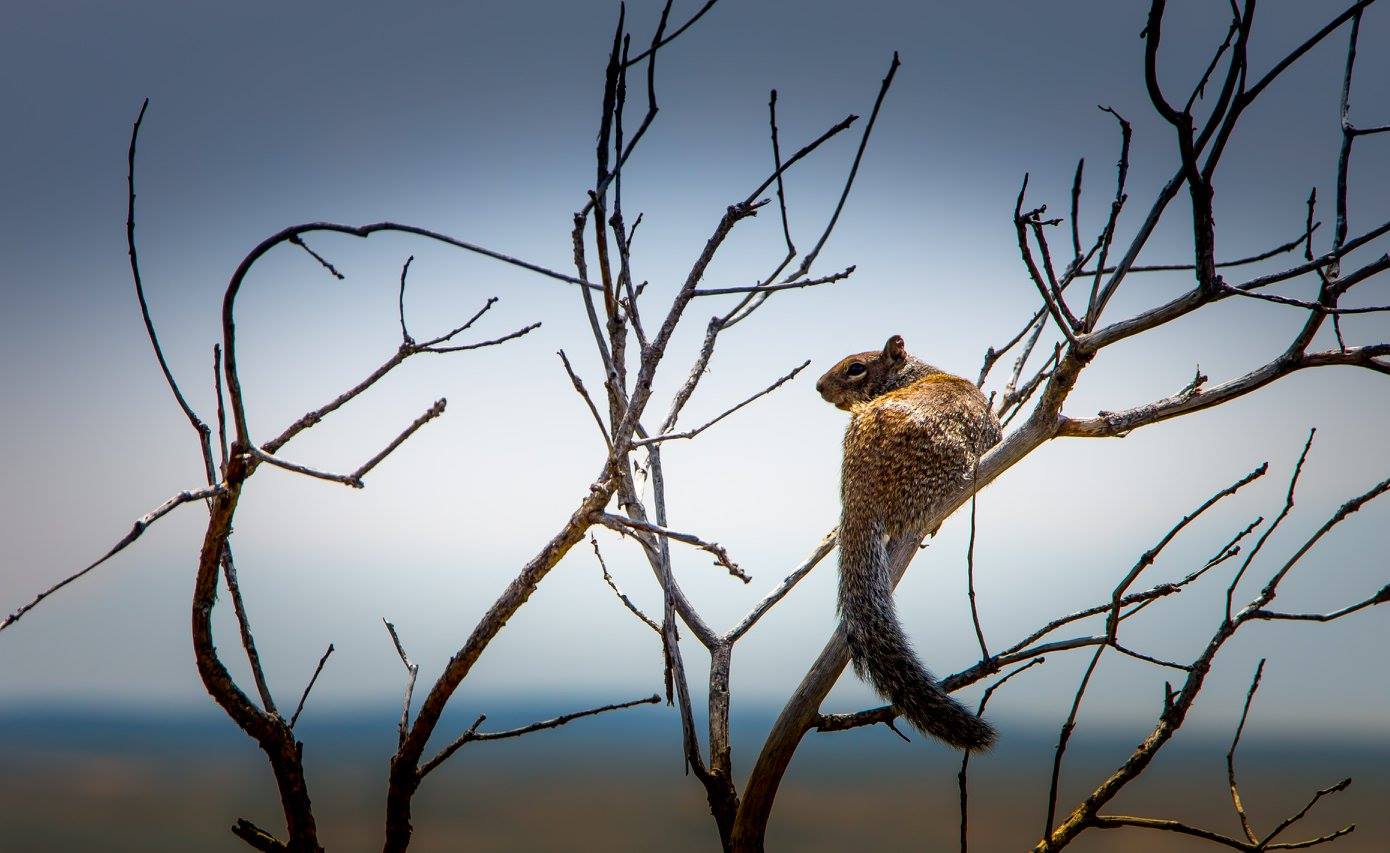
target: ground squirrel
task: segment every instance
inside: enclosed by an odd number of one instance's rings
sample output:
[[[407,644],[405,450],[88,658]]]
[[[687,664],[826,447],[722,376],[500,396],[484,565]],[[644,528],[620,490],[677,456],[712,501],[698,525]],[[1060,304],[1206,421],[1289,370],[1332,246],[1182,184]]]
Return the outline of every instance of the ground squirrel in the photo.
[[[855,670],[919,730],[962,749],[987,749],[996,739],[992,727],[946,694],[916,656],[897,620],[887,564],[886,542],[902,535],[919,540],[927,534],[927,520],[942,508],[940,503],[972,478],[979,455],[998,442],[1001,429],[985,398],[972,382],[943,372],[906,353],[903,337],[894,334],[882,350],[848,355],[820,378],[815,388],[826,401],[853,414],[843,442],[842,513],[839,529],[840,574],[839,609]]]

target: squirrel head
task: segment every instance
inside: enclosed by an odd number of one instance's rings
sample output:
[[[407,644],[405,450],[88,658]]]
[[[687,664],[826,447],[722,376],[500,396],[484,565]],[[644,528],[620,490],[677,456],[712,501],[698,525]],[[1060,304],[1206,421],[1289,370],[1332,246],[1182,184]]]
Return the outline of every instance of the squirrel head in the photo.
[[[854,404],[870,401],[883,394],[909,384],[934,369],[908,354],[902,335],[892,335],[881,351],[869,351],[846,356],[817,381],[816,389],[826,401],[843,410],[851,410]]]

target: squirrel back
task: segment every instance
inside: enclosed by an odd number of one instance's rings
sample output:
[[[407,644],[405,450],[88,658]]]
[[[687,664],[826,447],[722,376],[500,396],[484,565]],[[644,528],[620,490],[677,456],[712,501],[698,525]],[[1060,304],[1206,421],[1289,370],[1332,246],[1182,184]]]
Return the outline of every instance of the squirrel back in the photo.
[[[897,619],[887,563],[886,543],[893,537],[924,538],[929,519],[941,509],[941,502],[972,479],[978,457],[999,441],[1000,427],[982,393],[967,380],[943,372],[907,354],[902,336],[894,335],[880,352],[859,353],[845,358],[819,380],[816,388],[826,400],[853,415],[845,435],[842,477],[842,515],[839,530],[840,573],[839,606],[842,624],[856,672],[867,680],[917,728],[960,749],[988,749],[996,738],[992,727],[946,694],[914,653]]]

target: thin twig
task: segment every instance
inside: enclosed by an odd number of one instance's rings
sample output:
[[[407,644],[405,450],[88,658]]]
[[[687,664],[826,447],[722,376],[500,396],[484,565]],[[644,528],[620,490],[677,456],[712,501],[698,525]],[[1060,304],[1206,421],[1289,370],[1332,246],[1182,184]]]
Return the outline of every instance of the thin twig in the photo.
[[[628,66],[634,65],[652,56],[662,47],[674,40],[692,26],[716,4],[719,0],[706,0],[702,7],[693,14],[688,20],[669,35],[664,38],[660,38],[660,29],[658,35],[651,47],[626,62]]]
[[[1285,845],[1268,845],[1287,829],[1302,819],[1323,797],[1343,791],[1352,783],[1352,779],[1348,777],[1329,787],[1318,790],[1300,811],[1280,822],[1264,839],[1266,845],[1264,849],[1275,849]],[[1287,845],[1291,847],[1296,845]]]
[[[970,531],[967,552],[967,589],[972,621],[980,649],[982,661],[988,660],[990,656],[980,622],[974,582],[974,555],[977,529],[976,520],[976,511],[978,490],[974,490],[971,495],[970,512]],[[979,466],[979,456],[976,452],[972,477],[972,482],[978,482]]]
[[[905,742],[911,742],[909,738],[895,726],[897,711],[891,705],[847,714],[817,714],[810,727],[811,730],[822,732],[839,732],[876,724],[883,724]]]
[[[252,847],[265,853],[285,853],[289,848],[270,833],[244,818],[238,818],[231,828],[231,832]]]
[[[643,622],[659,634],[661,633],[661,626],[641,611],[631,599],[617,586],[606,565],[595,537],[591,533],[590,538],[591,545],[601,567],[604,580],[625,607]]]
[[[269,714],[278,713],[261,664],[241,592],[237,573],[229,541],[223,545],[220,561],[223,574],[233,606],[242,645],[247,657],[252,676],[265,711]]]
[[[447,402],[445,398],[440,398],[428,409],[418,417],[385,448],[361,466],[349,476],[361,487],[362,478],[426,423],[438,417],[444,412]]]
[[[957,774],[959,797],[960,823],[960,853],[967,853],[968,847],[968,767],[973,751],[968,749],[963,752],[961,766]],[[986,688],[977,707],[976,716],[982,717],[989,700],[998,689],[1015,676],[1034,666],[1045,662],[1045,657],[1036,657],[1005,675]]]
[[[653,534],[683,542],[704,550],[714,556],[716,564],[722,566],[733,576],[747,583],[751,581],[751,577],[745,573],[732,560],[725,549],[717,543],[706,541],[694,535],[673,530],[654,524],[607,513],[599,513],[593,520],[621,533],[635,531]]]
[[[1390,312],[1390,305],[1355,307],[1346,308],[1255,291],[1250,291],[1223,283],[1220,289],[1222,293],[1256,299],[1310,310],[1316,313],[1335,316]],[[1378,272],[1390,269],[1390,254],[1385,254],[1364,269]]]
[[[289,727],[292,729],[295,725],[303,709],[309,694],[324,666],[328,658],[335,650],[334,646],[331,642],[320,659],[312,675],[302,694],[297,707],[289,722]]]
[[[851,189],[878,115],[886,95],[901,63],[897,52],[895,51],[888,71],[882,81],[881,86],[866,124],[857,150],[837,204],[825,228],[813,248],[805,255],[797,269],[784,281],[791,282],[807,274],[834,229]]]
[[[854,273],[856,266],[851,265],[842,271],[819,278],[798,280],[779,284],[757,284],[746,286],[740,286],[713,288],[702,288],[695,291],[693,296],[700,297],[734,294],[765,293],[791,289],[799,289],[837,282],[845,279]]]
[[[365,485],[350,474],[340,474],[320,470],[282,459],[271,454],[260,448],[252,447],[249,452],[254,458],[278,468],[318,479],[335,482],[355,488],[362,489]]]
[[[661,698],[657,693],[647,697],[566,714],[550,719],[533,723],[517,728],[495,732],[478,732],[477,728],[486,719],[485,715],[480,716],[472,726],[432,758],[421,765],[418,772],[418,777],[423,777],[448,758],[460,748],[470,742],[498,740],[517,737],[539,731],[558,727],[574,720],[611,711],[624,709],[644,704],[655,704],[661,702]]]
[[[1214,264],[1218,268],[1230,268],[1253,264],[1296,249],[1301,245],[1306,245],[1322,223],[1309,220],[1304,231],[1295,238],[1265,251],[1252,255],[1228,261],[1221,261]],[[1143,273],[1189,271],[1195,269],[1195,265],[1190,263],[1175,264],[1132,265],[1128,270],[1129,273]],[[1115,272],[1116,267],[1106,267],[1096,270],[1085,270],[1078,273],[1079,276],[1091,276],[1097,273],[1109,274]]]
[[[229,456],[224,399],[221,368],[221,345],[214,343],[213,348],[213,363],[214,385],[220,454],[220,471],[225,472]]]
[[[1268,540],[1289,514],[1294,505],[1295,490],[1316,433],[1316,428],[1311,428],[1291,474],[1286,492],[1285,502],[1279,514],[1269,527],[1265,529],[1245,558],[1228,586],[1226,594],[1226,618],[1230,620],[1233,610],[1233,600],[1235,591],[1255,557],[1259,554]]]
[[[1246,723],[1253,698],[1259,686],[1266,659],[1262,658],[1258,664],[1246,695],[1241,716],[1235,731],[1231,745],[1226,755],[1228,784],[1234,808],[1240,821],[1244,833],[1253,845],[1259,840],[1250,823],[1240,795],[1236,778],[1234,759],[1236,751]]]
[[[365,484],[362,478],[374,468],[420,428],[443,413],[447,403],[446,399],[441,398],[408,426],[382,450],[350,474],[339,474],[320,470],[279,458],[258,447],[249,448],[252,456],[261,461],[283,469],[315,478],[343,484],[358,489],[364,488]]]
[[[420,666],[411,661],[408,657],[399,638],[396,628],[393,623],[384,618],[383,622],[391,638],[400,658],[408,673],[407,683],[404,692],[402,712],[398,725],[398,746],[404,744],[409,732],[409,713],[412,701],[413,691]]]
[[[499,301],[499,297],[489,297],[484,304],[469,320],[445,334],[418,345],[420,351],[441,352],[445,350],[433,348],[438,344],[448,341],[469,328]],[[504,339],[498,339],[495,341],[483,344],[475,344],[466,348],[477,348],[499,342]],[[540,326],[535,324],[526,330]]]
[[[633,447],[640,447],[676,439],[690,439],[732,414],[763,396],[767,395],[796,376],[812,362],[808,359],[787,374],[774,381],[772,384],[721,413],[709,421],[698,427],[682,432],[665,434],[636,440],[632,443]]]
[[[1209,497],[1203,503],[1172,526],[1156,544],[1142,554],[1135,564],[1116,586],[1112,594],[1112,602],[1106,623],[1106,641],[1097,647],[1078,685],[1067,717],[1061,728],[1055,751],[1048,794],[1046,820],[1041,837],[1048,838],[1053,830],[1062,765],[1070,737],[1075,728],[1077,716],[1088,686],[1105,649],[1114,645],[1117,639],[1121,605],[1128,588],[1180,532],[1218,502],[1234,494],[1267,472],[1268,464],[1264,463],[1240,479]]]
[[[563,349],[557,352],[574,387],[585,403],[595,421],[607,447],[611,450],[612,446],[611,438],[596,405],[588,392],[581,379],[574,370]]]
[[[408,346],[414,342],[408,331],[405,315],[405,309],[404,302],[408,271],[414,259],[414,255],[410,255],[403,264],[399,279],[398,304],[398,318],[400,326],[403,344]]]
[[[134,522],[130,531],[99,559],[40,593],[29,603],[10,614],[0,626],[0,630],[8,628],[49,596],[82,577],[121,551],[140,537],[149,526],[177,507],[190,502],[225,494],[226,487],[220,484],[199,489],[180,492],[169,498]]]
[[[1371,596],[1356,603],[1328,613],[1289,613],[1259,609],[1249,612],[1248,618],[1253,620],[1330,622],[1375,605],[1390,602],[1390,583]]]
[[[321,255],[309,247],[300,236],[296,235],[289,238],[290,243],[301,248],[318,262],[322,267],[339,280],[345,280],[345,276],[341,273],[328,261]]]
[[[468,344],[445,347],[435,346],[422,346],[419,351],[427,353],[444,354],[478,349],[492,346],[524,336],[541,327],[542,322],[535,322],[508,334],[489,340]],[[446,340],[466,328],[466,325],[444,337]]]
[[[731,645],[743,636],[749,630],[774,606],[784,597],[834,548],[837,534],[833,531],[825,536],[811,553],[766,596],[732,629],[724,637],[725,642]]]
[[[128,197],[126,231],[127,245],[130,267],[143,322],[156,358],[167,384],[181,409],[198,435],[205,467],[207,482],[210,486],[217,481],[210,444],[210,429],[195,413],[184,397],[169,367],[161,347],[151,316],[145,295],[139,265],[135,239],[135,202],[136,196],[134,178],[138,136],[145,113],[149,105],[149,99],[145,98],[133,124],[128,151]]]

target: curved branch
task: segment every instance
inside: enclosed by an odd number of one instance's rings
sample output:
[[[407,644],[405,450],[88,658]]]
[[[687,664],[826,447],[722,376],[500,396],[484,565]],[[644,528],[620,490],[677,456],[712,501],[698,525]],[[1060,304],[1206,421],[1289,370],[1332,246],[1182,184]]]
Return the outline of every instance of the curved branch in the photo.
[[[134,176],[138,135],[146,111],[149,105],[149,99],[145,98],[133,125],[128,151],[128,196],[126,233],[129,263],[143,322],[157,361],[166,381],[179,406],[198,435],[203,458],[207,482],[210,486],[217,480],[210,442],[211,430],[195,413],[182,394],[163,353],[151,316],[145,295],[138,260],[135,238],[135,191]]]

